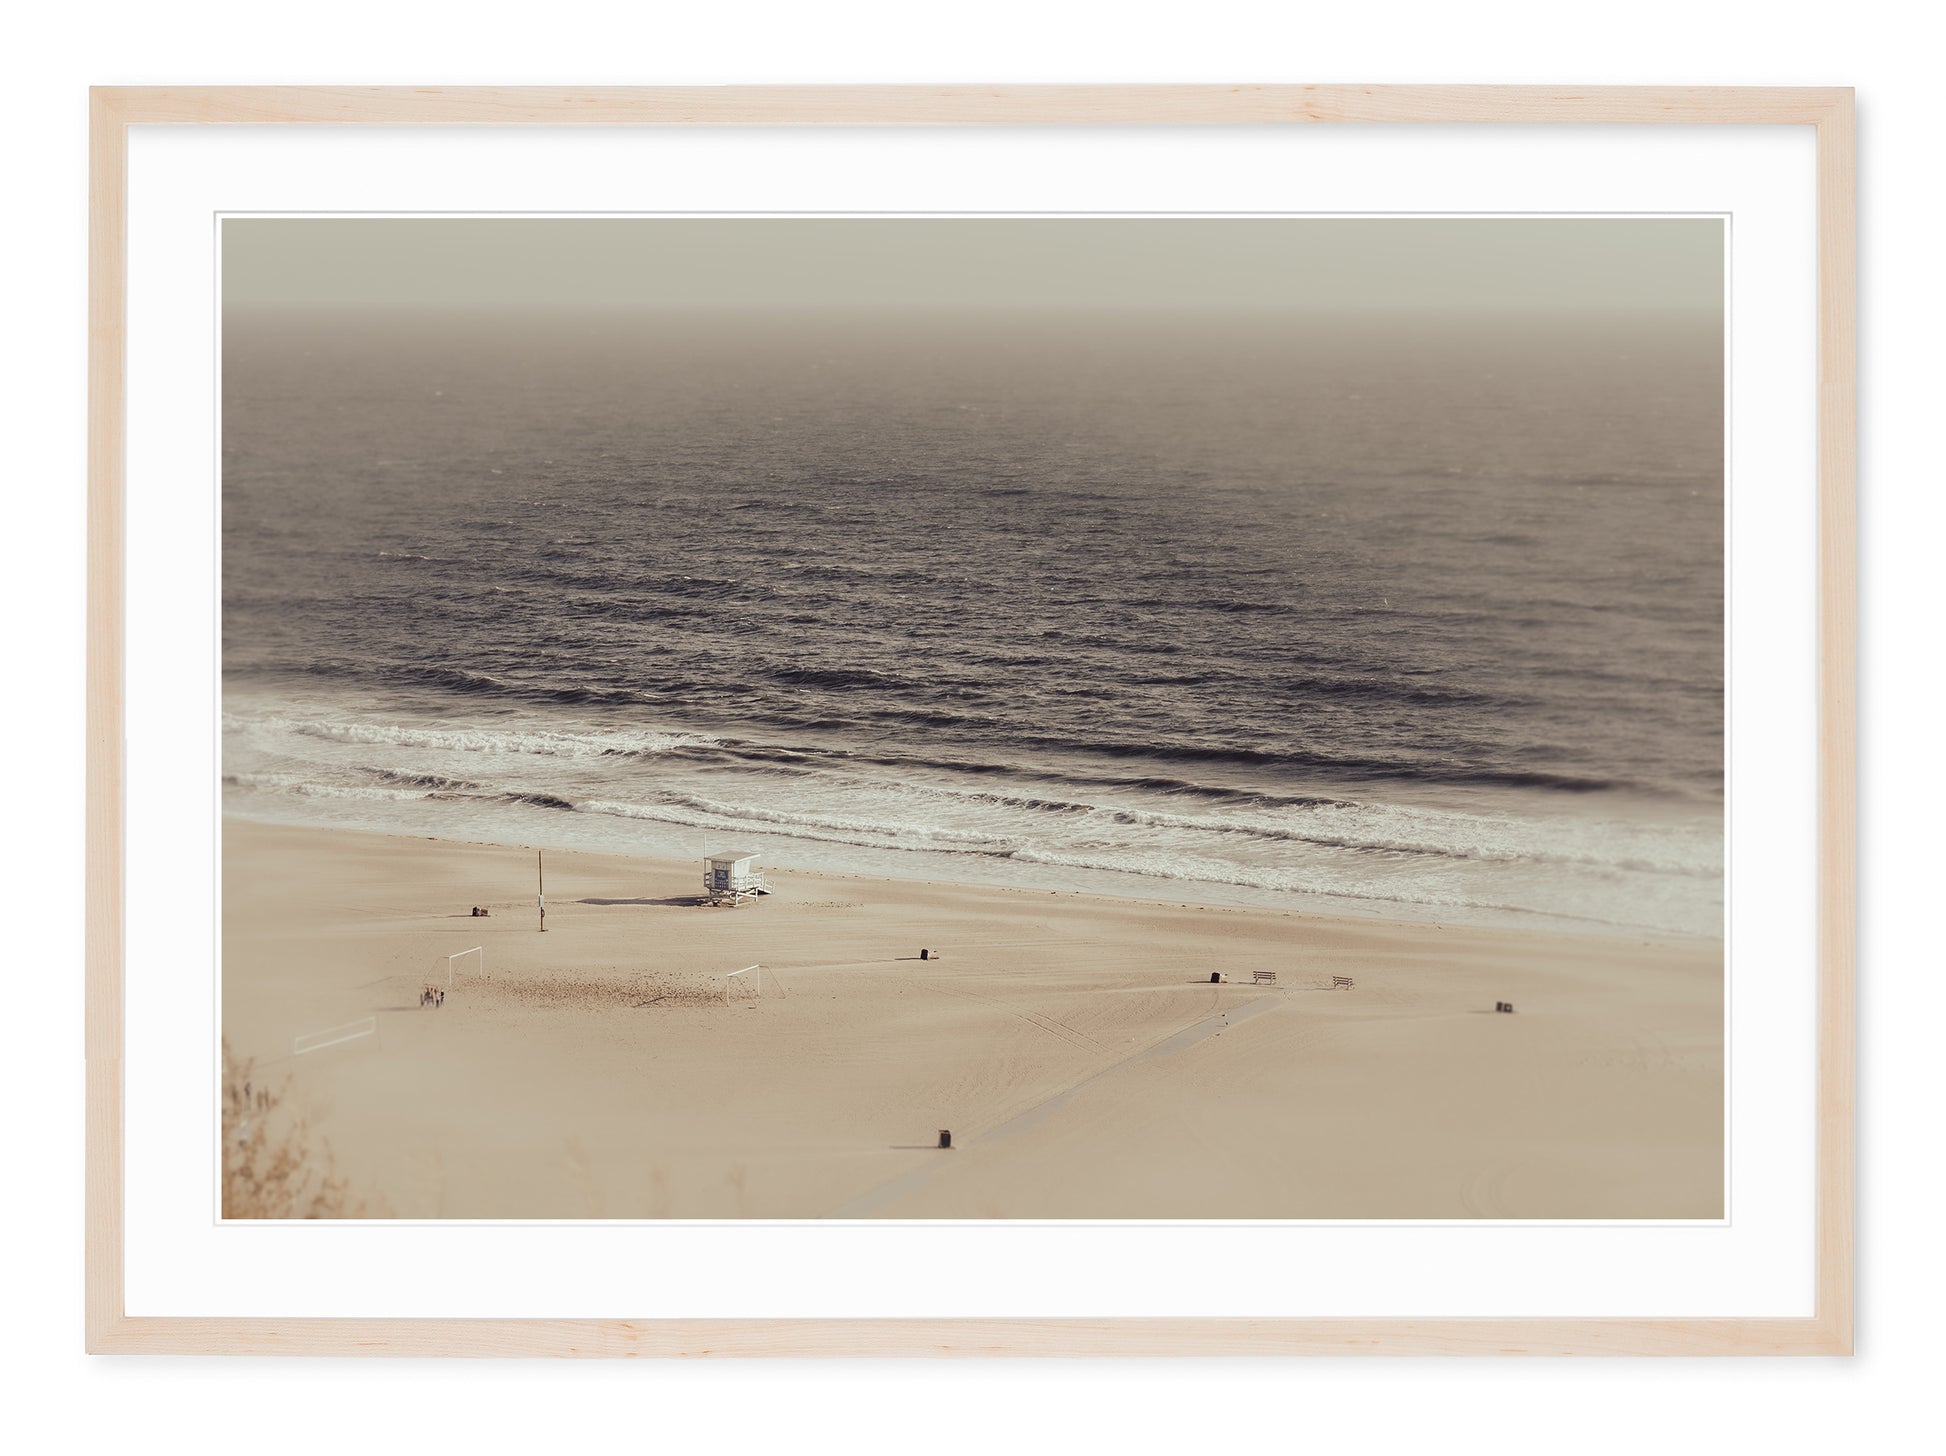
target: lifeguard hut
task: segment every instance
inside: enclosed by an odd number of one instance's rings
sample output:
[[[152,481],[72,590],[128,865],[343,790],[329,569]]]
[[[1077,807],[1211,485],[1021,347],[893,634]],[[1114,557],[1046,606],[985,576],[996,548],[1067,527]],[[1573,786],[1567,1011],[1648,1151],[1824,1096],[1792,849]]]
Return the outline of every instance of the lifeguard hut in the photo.
[[[704,883],[706,904],[738,906],[746,899],[771,893],[756,862],[760,856],[755,852],[725,851],[706,856]]]

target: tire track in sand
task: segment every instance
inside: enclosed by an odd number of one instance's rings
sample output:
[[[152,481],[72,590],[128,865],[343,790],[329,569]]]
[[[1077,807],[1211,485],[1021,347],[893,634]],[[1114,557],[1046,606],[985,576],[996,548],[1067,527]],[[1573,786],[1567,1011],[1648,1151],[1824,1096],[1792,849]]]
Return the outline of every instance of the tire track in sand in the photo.
[[[1268,995],[1230,1009],[1211,1014],[1083,1078],[1008,1119],[963,1148],[1002,1140],[1043,1124],[1080,1091],[1105,1077],[1141,1062],[1175,1055],[1229,1027],[1288,1003],[1282,995]],[[934,1154],[925,1164],[853,1199],[824,1217],[842,1219],[866,1217],[911,1195],[952,1164]]]
[[[1024,1009],[1011,1002],[984,993],[948,985],[936,978],[915,978],[927,988],[993,1005],[1083,1050],[1111,1051],[1107,1045],[1057,1019]]]

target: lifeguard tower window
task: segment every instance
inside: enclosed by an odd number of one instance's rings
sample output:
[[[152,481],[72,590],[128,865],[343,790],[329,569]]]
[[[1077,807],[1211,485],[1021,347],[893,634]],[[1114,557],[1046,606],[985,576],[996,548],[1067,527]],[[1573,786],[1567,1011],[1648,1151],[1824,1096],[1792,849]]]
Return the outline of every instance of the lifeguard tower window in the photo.
[[[726,851],[708,856],[705,860],[704,888],[706,903],[713,905],[739,906],[745,900],[770,893],[758,864],[757,852]]]

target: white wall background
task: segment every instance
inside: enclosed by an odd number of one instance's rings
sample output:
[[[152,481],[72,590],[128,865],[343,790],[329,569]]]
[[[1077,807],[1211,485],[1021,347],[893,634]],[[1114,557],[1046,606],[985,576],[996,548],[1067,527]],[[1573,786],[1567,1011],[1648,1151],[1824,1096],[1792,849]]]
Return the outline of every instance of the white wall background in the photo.
[[[1925,924],[1938,880],[1941,524],[1942,143],[1936,11],[1900,2],[1637,0],[1624,8],[1507,0],[1299,3],[982,0],[950,9],[907,1],[561,0],[542,6],[455,0],[338,0],[310,5],[97,2],[15,8],[7,22],[0,339],[0,589],[6,629],[2,874],[26,942],[0,961],[7,1034],[0,1066],[7,1172],[0,1427],[24,1449],[260,1447],[281,1451],[570,1449],[581,1444],[702,1451],[844,1447],[940,1451],[1285,1447],[1367,1452],[1565,1451],[1914,1449],[1937,1424],[1919,1397],[1937,1378],[1942,1339],[1942,1097],[1933,1074],[1946,1006],[1940,936]],[[1850,84],[1858,87],[1862,155],[1863,653],[1860,1354],[1850,1361],[1127,1362],[611,1365],[90,1360],[81,1353],[81,637],[84,435],[86,85],[185,83],[602,83],[1204,81]]]

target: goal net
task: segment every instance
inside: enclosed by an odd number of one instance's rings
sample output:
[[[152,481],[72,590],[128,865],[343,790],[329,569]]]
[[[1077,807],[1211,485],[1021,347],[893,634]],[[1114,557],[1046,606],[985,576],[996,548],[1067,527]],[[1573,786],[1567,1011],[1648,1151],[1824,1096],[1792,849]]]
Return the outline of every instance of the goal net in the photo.
[[[449,988],[453,986],[457,975],[464,974],[476,979],[484,979],[484,959],[483,948],[477,946],[448,956],[435,958],[428,984]]]
[[[759,964],[746,967],[724,974],[724,1001],[726,1005],[735,1000],[749,1000],[761,998],[765,992],[764,968]]]

